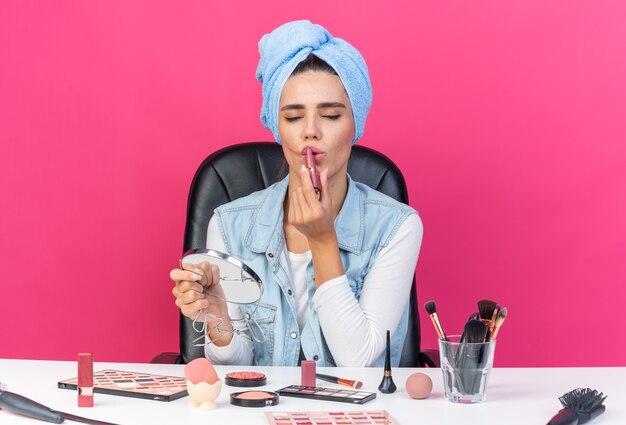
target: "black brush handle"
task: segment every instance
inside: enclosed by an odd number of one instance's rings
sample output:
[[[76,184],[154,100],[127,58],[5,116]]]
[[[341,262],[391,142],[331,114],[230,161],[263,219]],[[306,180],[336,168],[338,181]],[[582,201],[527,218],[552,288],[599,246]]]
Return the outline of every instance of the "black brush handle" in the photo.
[[[481,345],[479,349],[476,369],[480,370],[484,369],[489,358],[488,350],[490,350],[490,346]],[[474,394],[480,391],[480,387],[482,380],[482,371],[480,374],[476,373],[473,380],[472,385],[472,390]],[[493,342],[489,343],[493,345]]]
[[[65,422],[65,417],[61,412],[55,411],[47,407],[32,400],[17,394],[5,391],[0,394],[0,406],[2,409],[33,418],[48,422],[59,424]]]
[[[467,362],[467,353],[466,355],[467,347],[465,344],[460,344],[457,353],[457,357],[455,358],[456,366],[456,371],[455,373],[457,381],[457,388],[460,393],[466,393],[467,373],[466,374]]]
[[[479,318],[479,313],[477,312],[468,317],[468,321],[473,320],[478,320]],[[460,338],[459,343],[463,343],[465,340],[465,333],[463,332]]]
[[[456,366],[456,371],[455,373],[457,385],[457,389],[462,393],[466,393],[467,375],[466,371],[467,365],[466,359],[467,355],[467,347],[465,343],[466,335],[465,328],[459,340],[459,345],[457,350],[455,354],[454,362]],[[478,312],[474,315],[470,316],[469,320],[472,320],[473,317],[478,315]]]
[[[483,347],[474,343],[472,344],[468,344],[465,354],[464,361],[464,384],[466,393],[473,395],[477,394],[479,392],[481,376],[482,378],[481,358]]]
[[[62,412],[65,417],[66,420],[79,422],[92,425],[117,425],[113,423],[96,420],[83,417],[74,415],[68,413]]]

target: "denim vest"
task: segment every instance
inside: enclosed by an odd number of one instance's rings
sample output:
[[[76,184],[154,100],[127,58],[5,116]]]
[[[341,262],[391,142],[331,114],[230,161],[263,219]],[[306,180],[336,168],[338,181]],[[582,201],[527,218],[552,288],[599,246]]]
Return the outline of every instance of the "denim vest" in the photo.
[[[230,254],[239,258],[256,272],[263,283],[263,295],[258,306],[241,306],[244,317],[249,320],[252,314],[254,319],[247,322],[252,333],[258,337],[263,336],[263,342],[253,340],[254,349],[253,365],[294,366],[298,364],[301,347],[307,360],[315,360],[318,366],[334,366],[335,362],[326,344],[320,326],[318,314],[312,301],[307,322],[301,333],[296,318],[295,292],[291,276],[290,266],[283,228],[283,204],[288,186],[288,177],[264,190],[249,195],[218,207],[215,212],[226,248]],[[344,269],[354,296],[359,299],[365,278],[382,248],[387,246],[406,217],[417,211],[363,184],[353,181],[348,175],[348,191],[342,207],[334,223]],[[408,298],[399,326],[392,331],[391,346],[391,357],[392,367],[398,365],[407,329],[408,315]],[[307,266],[306,276],[310,301],[315,291],[313,265],[311,260]],[[376,362],[374,366],[383,366],[384,352]],[[401,306],[387,306],[394,310]]]

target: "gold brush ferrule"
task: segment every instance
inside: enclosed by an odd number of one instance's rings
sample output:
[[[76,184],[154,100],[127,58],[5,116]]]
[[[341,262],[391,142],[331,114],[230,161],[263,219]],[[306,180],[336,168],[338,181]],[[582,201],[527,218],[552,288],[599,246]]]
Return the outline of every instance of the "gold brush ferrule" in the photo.
[[[430,317],[432,322],[434,326],[439,339],[442,340],[446,340],[446,336],[440,323],[437,316],[436,312],[430,315]]]
[[[489,328],[489,332],[491,335],[495,331],[496,319],[498,315],[499,311],[499,307],[497,305],[493,312],[492,317],[490,321]]]
[[[500,328],[501,327],[496,324],[494,327],[494,329],[490,337],[490,341],[492,341],[496,340],[497,335]]]

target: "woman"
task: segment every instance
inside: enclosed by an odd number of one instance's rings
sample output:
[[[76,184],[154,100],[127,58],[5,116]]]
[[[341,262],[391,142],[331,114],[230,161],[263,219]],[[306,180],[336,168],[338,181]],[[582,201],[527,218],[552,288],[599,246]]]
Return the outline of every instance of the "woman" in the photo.
[[[352,144],[360,138],[371,103],[371,86],[365,62],[357,50],[343,40],[331,36],[324,28],[306,21],[297,21],[283,25],[261,39],[259,46],[261,57],[256,77],[263,85],[262,121],[282,146],[289,169],[288,177],[266,189],[217,208],[209,224],[207,247],[236,256],[253,269],[265,284],[263,297],[254,317],[253,334],[262,334],[264,341],[257,341],[245,325],[236,325],[238,332],[232,332],[233,323],[246,323],[235,319],[250,318],[251,308],[228,305],[202,293],[203,289],[218,283],[219,269],[206,263],[174,270],[169,274],[175,282],[173,293],[183,314],[192,319],[202,309],[215,317],[209,320],[209,336],[215,342],[206,346],[205,355],[215,364],[296,365],[303,359],[315,360],[321,366],[382,366],[386,329],[392,332],[392,365],[398,364],[407,327],[409,294],[422,236],[422,224],[415,210],[351,179],[346,172]],[[308,147],[313,151],[321,176],[321,192],[317,195],[303,154]]]

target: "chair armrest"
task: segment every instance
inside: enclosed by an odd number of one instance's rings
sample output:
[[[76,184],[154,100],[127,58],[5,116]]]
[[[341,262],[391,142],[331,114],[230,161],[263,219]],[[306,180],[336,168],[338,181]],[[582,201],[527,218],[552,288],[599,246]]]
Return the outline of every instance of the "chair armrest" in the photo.
[[[420,367],[425,367],[427,366],[433,368],[435,367],[438,368],[440,367],[440,360],[439,351],[434,349],[425,349],[419,353],[418,359]]]
[[[164,364],[182,364],[182,358],[179,353],[175,352],[162,352],[154,357],[149,363]]]

